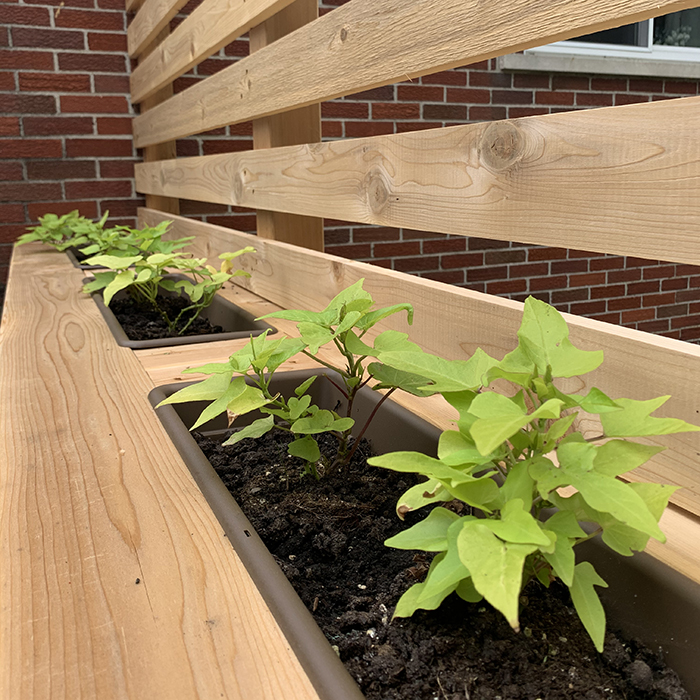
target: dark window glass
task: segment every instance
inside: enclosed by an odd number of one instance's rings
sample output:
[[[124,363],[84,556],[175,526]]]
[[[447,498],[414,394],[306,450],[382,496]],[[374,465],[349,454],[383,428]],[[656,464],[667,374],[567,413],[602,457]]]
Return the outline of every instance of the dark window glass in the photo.
[[[654,20],[654,44],[671,46],[700,48],[700,7],[695,9],[685,10],[659,17]]]
[[[639,45],[639,33],[637,24],[632,24],[593,33],[576,38],[575,41],[594,43],[600,43],[622,45],[635,46]]]

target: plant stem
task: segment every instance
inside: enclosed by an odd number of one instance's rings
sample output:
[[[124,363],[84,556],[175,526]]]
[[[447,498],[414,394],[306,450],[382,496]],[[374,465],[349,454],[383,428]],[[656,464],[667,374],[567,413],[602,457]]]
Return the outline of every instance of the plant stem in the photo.
[[[373,418],[380,407],[396,389],[396,386],[384,394],[377,404],[365,423],[361,431],[357,437],[350,452],[344,462],[345,464],[349,464],[360,443],[363,436]]]

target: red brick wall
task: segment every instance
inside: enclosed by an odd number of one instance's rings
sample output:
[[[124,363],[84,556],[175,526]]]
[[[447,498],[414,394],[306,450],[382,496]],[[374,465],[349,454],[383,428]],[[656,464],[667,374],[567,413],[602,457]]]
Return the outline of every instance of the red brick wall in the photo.
[[[94,218],[109,210],[118,222],[131,223],[142,200],[134,191],[132,176],[137,155],[131,145],[128,77],[123,0],[0,0],[0,280],[5,277],[11,241],[42,213],[78,209]],[[700,339],[700,268],[609,256],[421,232],[326,221],[327,251],[434,279],[516,299],[534,294],[563,310],[692,341]],[[539,114],[699,94],[699,81],[531,73],[513,74],[497,71],[495,60],[349,96],[322,105],[324,138],[356,137]],[[178,142],[178,154],[186,156],[246,150],[251,147],[251,125],[242,123]],[[238,208],[182,201],[182,214],[249,231],[255,230],[255,212]],[[248,54],[246,38],[234,42],[175,82],[177,92]],[[323,0],[323,13],[346,0]],[[176,25],[199,1],[194,0],[172,24]]]

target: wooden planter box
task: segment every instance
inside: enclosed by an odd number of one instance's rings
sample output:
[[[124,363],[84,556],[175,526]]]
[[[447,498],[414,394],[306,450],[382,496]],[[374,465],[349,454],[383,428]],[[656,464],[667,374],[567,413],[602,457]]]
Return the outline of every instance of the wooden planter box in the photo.
[[[175,236],[196,235],[197,253],[208,257],[250,244],[250,235],[177,217],[179,197],[258,210],[257,254],[240,259],[253,277],[225,295],[257,317],[280,308],[322,309],[336,293],[361,278],[380,306],[407,300],[417,308],[411,338],[428,351],[461,360],[480,347],[497,357],[512,349],[521,313],[521,304],[322,254],[324,218],[700,265],[700,184],[699,97],[359,139],[321,142],[319,102],[692,6],[695,0],[589,0],[459,3],[440,0],[353,0],[318,19],[315,0],[206,0],[170,36],[167,27],[184,1],[127,0],[127,9],[139,10],[128,31],[129,54],[139,60],[132,78],[132,100],[142,111],[134,121],[134,144],[145,153],[136,170],[137,189],[148,197],[139,219],[144,226],[171,219]],[[79,292],[83,274],[62,255],[28,245],[15,251],[0,334],[0,390],[3,398],[0,473],[0,697],[15,700],[46,698],[211,698],[313,700],[319,696],[275,618],[149,404],[147,395],[156,385],[182,380],[184,368],[223,360],[245,340],[140,350],[117,346],[93,302]],[[697,423],[699,412],[700,347],[569,316],[572,341],[581,348],[605,350],[605,365],[586,379],[611,395],[640,399],[669,394],[667,413]],[[648,554],[700,584],[700,440],[697,433],[667,436],[669,449],[633,474],[633,478],[683,485],[661,522],[668,544],[650,543]],[[175,160],[175,139],[252,119],[255,151]],[[171,98],[172,80],[249,30],[252,55]],[[454,415],[439,397],[417,400],[407,396],[400,402],[441,429]],[[594,421],[579,426],[586,436],[599,434]],[[293,323],[275,322],[280,332],[294,332]],[[384,326],[408,331],[393,317]]]

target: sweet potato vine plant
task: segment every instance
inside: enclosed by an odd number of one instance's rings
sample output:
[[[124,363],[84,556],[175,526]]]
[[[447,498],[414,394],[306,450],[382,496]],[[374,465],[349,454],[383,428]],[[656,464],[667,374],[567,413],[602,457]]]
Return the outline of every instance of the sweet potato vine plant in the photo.
[[[666,541],[657,523],[676,487],[652,483],[625,483],[619,477],[641,465],[663,449],[626,439],[700,430],[680,419],[651,417],[669,396],[649,400],[613,399],[594,387],[586,395],[568,394],[558,388],[555,380],[586,374],[601,365],[604,353],[583,351],[571,345],[567,325],[557,310],[529,297],[518,334],[519,345],[500,362],[479,350],[467,361],[450,361],[418,351],[386,351],[379,356],[385,365],[429,379],[418,387],[439,392],[459,413],[456,429],[441,434],[437,459],[415,452],[397,452],[369,459],[370,465],[423,475],[428,480],[408,490],[398,501],[397,512],[402,519],[407,512],[458,498],[478,513],[460,516],[448,508],[436,506],[424,520],[386,541],[387,546],[436,552],[425,581],[408,588],[397,605],[395,616],[409,617],[418,609],[436,609],[452,591],[471,603],[486,598],[517,631],[520,591],[533,579],[548,587],[557,577],[569,588],[575,609],[598,650],[602,652],[606,617],[594,587],[607,585],[589,562],[576,562],[577,545],[599,535],[610,548],[625,557],[644,549],[649,538]],[[603,430],[589,439],[573,427],[579,412],[598,415]],[[520,388],[513,397],[489,390],[491,382],[503,378]],[[590,523],[586,531],[578,523]]]
[[[291,432],[296,438],[289,444],[289,453],[304,460],[307,472],[316,477],[335,469],[342,470],[350,461],[365,431],[382,403],[398,388],[424,396],[432,391],[419,391],[416,383],[425,383],[424,379],[372,361],[385,351],[418,351],[418,346],[410,342],[406,334],[391,330],[379,334],[369,346],[366,335],[378,322],[396,313],[405,311],[410,325],[413,313],[412,306],[403,303],[376,310],[370,294],[363,289],[363,279],[336,295],[323,311],[292,310],[276,312],[261,318],[280,318],[298,322],[299,338],[268,338],[267,333],[252,339],[245,347],[231,355],[228,362],[209,364],[185,371],[191,373],[212,374],[208,379],[179,391],[160,404],[203,400],[212,401],[192,426],[192,430],[226,411],[232,419],[258,410],[265,415],[235,433],[223,444],[230,445],[247,438],[259,438],[274,428]],[[281,396],[271,388],[274,373],[285,362],[301,352],[332,372],[323,379],[333,383],[346,401],[344,414],[314,404],[308,391],[317,377],[312,377],[303,382],[290,397]],[[375,389],[388,389],[351,444],[351,435],[355,420],[351,417],[356,394],[372,379],[376,380]],[[328,432],[337,438],[337,453],[329,463],[323,460],[315,435]],[[320,347],[334,346],[342,360],[336,364],[318,356]]]

